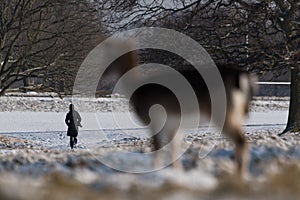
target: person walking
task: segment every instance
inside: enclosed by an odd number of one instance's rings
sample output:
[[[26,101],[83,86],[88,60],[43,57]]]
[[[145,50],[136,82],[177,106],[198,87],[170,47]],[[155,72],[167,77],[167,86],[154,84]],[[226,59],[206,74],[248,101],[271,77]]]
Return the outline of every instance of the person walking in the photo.
[[[74,109],[74,105],[72,104],[70,104],[69,107],[69,111],[66,116],[65,121],[66,125],[67,123],[68,128],[67,132],[67,136],[70,136],[70,146],[72,150],[77,143],[78,129],[78,127],[82,127],[81,122],[81,117],[78,112]]]

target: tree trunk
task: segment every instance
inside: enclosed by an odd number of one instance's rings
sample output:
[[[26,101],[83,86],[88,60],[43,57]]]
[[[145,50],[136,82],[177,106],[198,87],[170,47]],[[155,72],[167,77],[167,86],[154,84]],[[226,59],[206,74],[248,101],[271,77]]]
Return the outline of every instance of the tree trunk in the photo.
[[[281,135],[288,132],[299,132],[300,130],[300,70],[298,67],[294,67],[296,68],[291,69],[291,76],[290,95],[290,99],[289,112],[288,121],[285,130],[280,134],[278,135]]]

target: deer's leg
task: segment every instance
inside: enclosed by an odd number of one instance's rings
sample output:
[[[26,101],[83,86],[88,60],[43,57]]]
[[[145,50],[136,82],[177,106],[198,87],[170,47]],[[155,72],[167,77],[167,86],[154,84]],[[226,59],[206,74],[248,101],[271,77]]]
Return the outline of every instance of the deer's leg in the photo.
[[[243,109],[240,107],[235,107],[235,109],[230,110],[230,109],[227,111],[225,123],[223,129],[224,133],[234,142],[235,146],[235,157],[237,165],[237,170],[239,175],[243,177],[247,175],[248,171],[249,159],[248,144],[247,139],[244,135],[242,129],[242,125],[244,121],[245,117],[245,113]]]
[[[163,157],[162,153],[163,153],[161,149],[163,147],[160,140],[160,135],[164,133],[158,132],[160,133],[155,134],[152,138],[153,142],[153,146],[152,150],[154,153],[153,164],[155,168],[161,168],[163,165]]]
[[[164,157],[168,162],[169,164],[170,160],[172,162],[172,166],[177,170],[181,170],[182,168],[181,162],[178,158],[178,156],[180,152],[180,145],[182,137],[181,135],[177,135],[175,134],[179,134],[176,129],[169,129],[165,127],[164,129],[157,134],[153,136],[153,151],[155,151],[154,165],[157,169],[158,166],[159,168],[163,167],[164,161]]]
[[[180,130],[173,130],[171,134],[172,134],[173,138],[171,142],[171,153],[170,151],[172,162],[173,162],[172,164],[175,170],[182,170],[183,168],[180,158],[177,157],[180,155],[181,149],[181,143],[183,139],[183,136]]]
[[[246,108],[248,106],[247,101],[242,92],[232,92],[231,97],[228,101],[225,122],[223,127],[219,120],[216,120],[216,122],[219,126],[219,127],[223,129],[224,133],[234,142],[235,146],[235,157],[237,166],[237,170],[238,174],[242,177],[246,176],[248,172],[249,159],[248,144],[247,139],[244,135],[242,130],[242,126],[247,115]]]
[[[237,166],[237,170],[238,174],[242,177],[246,176],[248,172],[249,159],[248,144],[246,137],[243,134],[240,127],[234,127],[231,125],[232,126],[227,126],[224,131],[225,131],[225,134],[229,136],[231,138],[235,145],[235,157]]]

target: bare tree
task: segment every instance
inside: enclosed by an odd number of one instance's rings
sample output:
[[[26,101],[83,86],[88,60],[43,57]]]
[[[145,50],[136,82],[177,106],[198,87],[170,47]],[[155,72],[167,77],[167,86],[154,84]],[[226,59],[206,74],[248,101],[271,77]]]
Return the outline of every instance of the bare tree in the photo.
[[[300,131],[300,69],[299,65],[300,53],[299,46],[300,48],[300,23],[299,25],[300,17],[300,0],[288,1],[280,0],[276,0],[272,2],[272,13],[270,19],[278,31],[283,34],[285,51],[281,58],[286,66],[288,66],[291,70],[291,89],[289,115],[287,124],[286,128],[283,133],[290,132],[296,132]]]
[[[233,63],[246,69],[261,73],[272,70],[279,70],[284,73],[291,70],[291,95],[288,124],[284,132],[292,131],[293,132],[300,131],[300,90],[299,45],[300,31],[299,33],[300,4],[299,0],[292,1],[288,0],[263,0],[259,1],[243,0],[234,1],[230,0],[153,0],[146,1],[140,0],[126,1],[122,0],[112,1],[98,2],[101,8],[106,15],[105,22],[109,25],[109,30],[113,31],[118,29],[145,26],[158,26],[175,29],[190,36],[206,48],[213,58],[218,62],[222,62]]]
[[[85,0],[71,0],[67,2],[60,0],[0,0],[0,59],[1,63],[0,68],[0,94],[2,94],[16,82],[33,77],[38,78],[42,81],[40,85],[35,85],[35,88],[58,90],[62,85],[71,85],[78,67],[84,56],[93,46],[93,41],[99,38],[100,24],[100,15],[98,11],[94,9],[90,2]]]

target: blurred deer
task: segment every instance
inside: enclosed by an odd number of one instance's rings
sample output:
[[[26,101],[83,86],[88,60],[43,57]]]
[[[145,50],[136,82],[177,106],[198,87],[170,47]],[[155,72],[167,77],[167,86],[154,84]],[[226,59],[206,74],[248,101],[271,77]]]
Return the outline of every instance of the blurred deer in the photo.
[[[247,138],[243,134],[242,125],[249,112],[249,104],[256,87],[255,82],[255,77],[244,71],[238,69],[236,66],[221,64],[217,65],[224,83],[227,103],[224,126],[218,119],[213,119],[215,124],[235,143],[235,156],[238,174],[242,176],[247,172],[249,158]],[[178,130],[181,118],[181,113],[180,104],[174,93],[167,88],[157,84],[147,84],[138,88],[129,99],[137,115],[145,125],[151,123],[151,118],[149,115],[149,111],[152,106],[157,104],[162,106],[165,110],[167,114],[167,118],[162,129],[158,131],[157,127],[152,127],[153,151],[157,151],[167,145],[171,141]],[[210,95],[206,84],[202,77],[196,69],[183,69],[179,71],[189,83],[195,92],[199,106],[201,112],[210,117],[212,113]],[[130,52],[120,57],[117,62],[122,63],[120,67],[114,69],[113,71],[120,77],[128,71],[138,65],[138,60],[135,52]],[[176,153],[180,147],[178,142],[174,142],[170,150],[171,155],[175,160]],[[144,78],[141,74],[135,74],[131,81],[137,81]],[[168,74],[161,73],[159,79],[170,78]],[[156,156],[154,164],[160,163],[161,156]],[[179,168],[181,163],[178,161],[173,164]]]
[[[242,125],[248,114],[250,101],[254,91],[255,91],[255,80],[253,76],[247,73],[226,65],[218,65],[219,70],[225,86],[227,105],[224,127],[218,119],[213,119],[216,125],[234,142],[236,149],[236,155],[235,153],[238,173],[242,175],[247,171],[249,157],[248,152],[248,144],[246,139],[242,132]],[[153,132],[154,151],[161,149],[171,141],[178,130],[181,114],[180,105],[177,98],[171,91],[166,88],[156,84],[149,84],[138,88],[130,99],[138,116],[146,124],[150,123],[149,110],[153,105],[158,104],[164,107],[167,114],[167,118],[164,126],[158,133]],[[197,97],[200,109],[200,111],[209,117],[211,117],[211,102],[208,88],[199,73],[195,70],[181,70],[180,72],[191,85]],[[174,147],[171,154],[174,160],[179,147]],[[174,146],[179,142],[173,142]],[[166,76],[160,78],[170,78]],[[152,130],[156,130],[155,126]],[[178,166],[178,162],[174,164]]]

